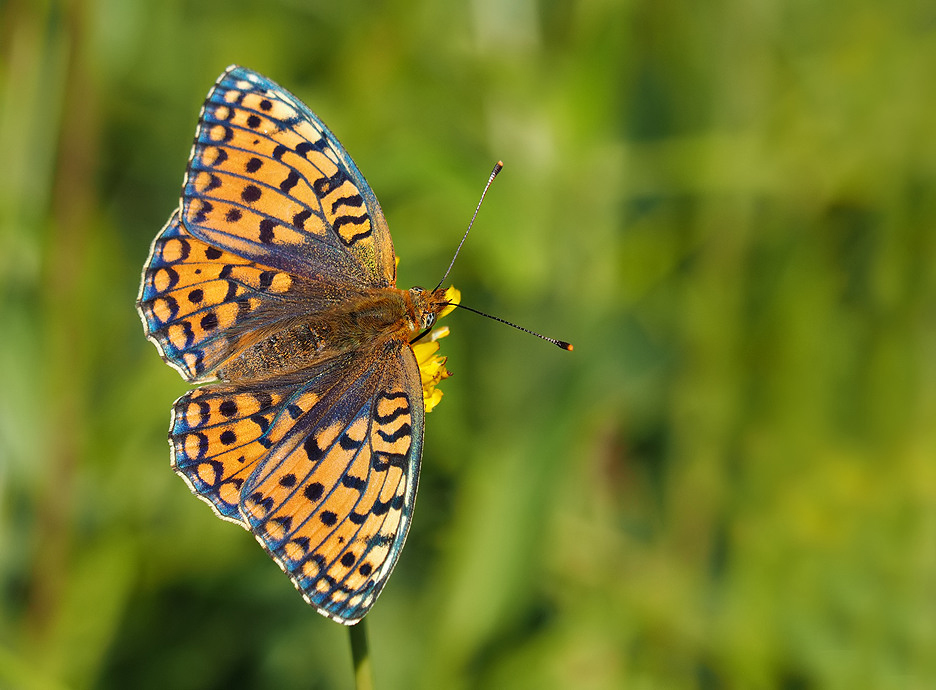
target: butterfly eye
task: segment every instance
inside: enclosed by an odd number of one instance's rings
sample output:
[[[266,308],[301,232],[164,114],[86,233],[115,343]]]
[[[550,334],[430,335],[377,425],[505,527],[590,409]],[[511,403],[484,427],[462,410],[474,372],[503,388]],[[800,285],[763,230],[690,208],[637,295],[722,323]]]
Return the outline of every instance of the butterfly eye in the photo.
[[[434,324],[436,320],[436,314],[431,312],[426,312],[423,316],[422,328],[425,329],[431,328]]]

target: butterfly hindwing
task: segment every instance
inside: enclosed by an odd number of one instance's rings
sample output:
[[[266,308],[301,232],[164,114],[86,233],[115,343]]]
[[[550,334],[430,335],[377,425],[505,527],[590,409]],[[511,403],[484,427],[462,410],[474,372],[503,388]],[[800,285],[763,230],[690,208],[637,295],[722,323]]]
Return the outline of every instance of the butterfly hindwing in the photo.
[[[241,516],[241,489],[254,471],[263,464],[268,453],[293,430],[297,420],[314,408],[321,398],[321,392],[327,390],[341,374],[333,365],[322,368],[308,379],[300,389],[290,383],[273,383],[247,388],[221,383],[202,387],[187,393],[174,403],[170,431],[173,469],[183,477],[194,493],[210,504],[220,517],[249,527]]]
[[[242,515],[245,522],[310,603],[326,616],[345,624],[357,621],[367,612],[382,589],[403,547],[415,499],[421,451],[424,410],[418,367],[411,349],[404,343],[387,342],[376,357],[355,360],[372,363],[366,369],[350,366],[353,373],[334,386],[292,431],[270,451],[242,488]]]
[[[395,283],[395,261],[389,230],[377,200],[360,171],[331,132],[302,102],[272,81],[246,68],[232,66],[217,80],[202,109],[183,189],[182,220],[191,233],[200,239],[252,261],[313,279],[355,283],[371,287],[389,287]]]
[[[405,542],[416,493],[424,417],[422,394],[415,356],[406,344],[387,342],[375,353],[349,355],[321,366],[298,388],[288,382],[249,389],[218,383],[189,392],[175,403],[170,436],[174,468],[197,495],[210,504],[219,516],[248,528],[288,575],[306,599],[322,613],[342,623],[356,622],[367,612],[385,584]]]

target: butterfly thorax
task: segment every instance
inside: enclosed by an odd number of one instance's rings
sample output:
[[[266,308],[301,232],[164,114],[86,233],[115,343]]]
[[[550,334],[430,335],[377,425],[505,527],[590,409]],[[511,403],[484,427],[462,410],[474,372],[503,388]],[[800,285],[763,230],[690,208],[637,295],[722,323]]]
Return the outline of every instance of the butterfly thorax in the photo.
[[[289,376],[343,355],[376,350],[379,344],[392,340],[407,342],[420,331],[431,326],[436,316],[447,304],[444,289],[431,293],[423,288],[415,287],[408,291],[392,288],[374,289],[363,292],[355,299],[347,300],[325,310],[279,322],[274,328],[258,333],[216,371],[218,378],[233,383],[250,383]]]

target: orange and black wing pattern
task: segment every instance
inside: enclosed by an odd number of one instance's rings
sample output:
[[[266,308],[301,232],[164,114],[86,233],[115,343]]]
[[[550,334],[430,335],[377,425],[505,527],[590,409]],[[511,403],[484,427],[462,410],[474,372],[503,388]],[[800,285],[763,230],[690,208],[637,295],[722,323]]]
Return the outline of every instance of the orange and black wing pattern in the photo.
[[[170,434],[174,468],[186,479],[193,491],[213,506],[219,516],[247,527],[292,580],[307,601],[322,614],[347,625],[362,619],[384,586],[398,558],[409,526],[416,495],[424,418],[421,383],[415,358],[409,346],[386,342],[383,352],[349,354],[317,369],[310,380],[299,388],[279,387],[276,382],[246,390],[223,384],[209,385],[188,393],[175,403]]]
[[[325,324],[330,314],[347,313],[363,294],[395,294],[395,258],[387,224],[370,186],[334,136],[304,104],[270,80],[243,67],[231,67],[217,80],[202,109],[178,207],[154,241],[144,271],[137,306],[146,334],[165,360],[190,383],[214,382],[185,394],[174,404],[170,432],[173,468],[218,515],[251,531],[314,608],[335,621],[351,625],[365,615],[384,586],[402,550],[416,496],[425,414],[419,366],[404,329],[382,337],[339,337],[306,365],[257,366],[247,378],[228,365],[260,343],[271,353],[302,324]]]
[[[392,287],[395,282],[395,259],[389,230],[378,202],[360,171],[328,128],[296,97],[261,75],[241,67],[231,67],[219,78],[202,108],[182,193],[182,220],[189,231],[199,239],[253,261],[308,278],[378,287]]]

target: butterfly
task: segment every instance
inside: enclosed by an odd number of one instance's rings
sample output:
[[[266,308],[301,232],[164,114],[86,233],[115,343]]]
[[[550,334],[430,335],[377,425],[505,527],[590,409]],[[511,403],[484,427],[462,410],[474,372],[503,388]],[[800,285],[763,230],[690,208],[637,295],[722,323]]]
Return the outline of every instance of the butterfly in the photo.
[[[276,83],[246,68],[231,65],[215,82],[201,110],[179,204],[152,244],[137,303],[146,336],[187,382],[208,384],[190,391],[174,402],[169,435],[173,468],[220,517],[248,529],[318,612],[346,626],[358,622],[373,606],[401,553],[411,521],[418,482],[425,414],[420,367],[410,341],[433,324],[455,298],[444,289],[396,289],[396,260],[388,226],[373,191],[339,141],[307,106]]]

